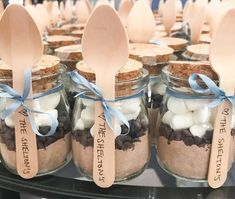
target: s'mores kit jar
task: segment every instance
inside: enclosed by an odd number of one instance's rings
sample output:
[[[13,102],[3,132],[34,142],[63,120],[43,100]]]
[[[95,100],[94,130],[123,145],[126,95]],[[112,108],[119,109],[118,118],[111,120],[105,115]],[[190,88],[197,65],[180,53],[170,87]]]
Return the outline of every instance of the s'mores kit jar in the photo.
[[[128,121],[129,125],[129,129],[123,124],[117,121],[114,131],[116,136],[115,141],[115,181],[119,181],[128,179],[141,173],[144,169],[148,162],[150,153],[148,135],[149,137],[148,128],[148,119],[144,101],[144,89],[146,89],[148,82],[148,72],[142,68],[142,64],[136,60],[129,59],[127,64],[120,69],[116,76],[116,84],[115,89],[116,93],[115,104],[117,110],[121,112]],[[82,89],[81,90],[77,89],[78,95],[75,102],[73,114],[72,146],[73,158],[75,164],[80,171],[88,178],[92,178],[93,168],[93,147],[94,141],[93,134],[94,116],[96,96],[91,91]],[[95,82],[95,75],[93,71],[82,62],[77,64],[77,72],[84,77],[90,82]]]
[[[65,70],[61,67],[59,58],[51,55],[43,55],[40,61],[37,63],[32,72],[32,76],[33,98],[32,103],[33,107],[33,111],[32,115],[35,127],[39,133],[37,134],[36,139],[38,162],[38,171],[37,176],[47,174],[56,171],[70,161],[71,141],[70,139],[71,125],[69,117],[69,109],[62,85],[61,79],[61,75]],[[13,173],[17,173],[16,156],[15,127],[14,114],[12,113],[0,121],[0,140],[1,158],[3,165]],[[5,85],[12,86],[12,71],[10,66],[1,61],[0,64],[0,74],[1,76],[0,83]],[[0,109],[1,113],[6,112],[13,103],[14,105],[14,99],[0,97],[1,102]],[[22,145],[24,153],[26,159],[28,152],[26,139]],[[26,130],[26,122],[21,121],[22,132]],[[47,135],[53,127],[55,131],[51,135],[47,136]],[[1,87],[1,94],[4,92]]]
[[[160,76],[162,68],[167,65],[173,54],[173,49],[169,48],[170,47],[165,46],[150,44],[137,43],[133,43],[129,45],[129,57],[139,61],[142,63],[144,68],[149,71],[150,79],[149,86],[148,84],[148,89],[145,94],[147,101],[147,105],[150,125],[149,126],[151,141],[153,143],[155,143],[155,140],[158,129],[157,120],[158,122],[159,109],[166,87],[162,81]]]
[[[157,139],[157,149],[158,161],[162,168],[171,174],[175,176],[198,181],[207,179],[212,142],[213,130],[214,126],[216,108],[210,106],[212,102],[215,98],[208,94],[195,93],[189,84],[188,79],[192,74],[197,73],[206,75],[216,82],[218,85],[218,76],[211,68],[209,64],[204,62],[186,61],[174,61],[164,68],[162,74],[163,81],[167,86],[166,94],[165,96],[160,110],[161,114],[161,118],[159,131],[159,135]],[[228,166],[230,170],[234,157],[234,148],[233,139],[231,138],[231,143]],[[204,89],[206,85],[200,79],[196,79],[197,83]],[[234,131],[235,127],[233,122],[231,137]]]

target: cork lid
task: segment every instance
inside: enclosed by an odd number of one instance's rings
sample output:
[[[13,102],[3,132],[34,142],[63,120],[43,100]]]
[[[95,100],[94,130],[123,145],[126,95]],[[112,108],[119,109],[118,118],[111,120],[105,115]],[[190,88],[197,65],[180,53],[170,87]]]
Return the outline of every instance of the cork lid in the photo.
[[[48,34],[51,35],[61,35],[65,34],[67,30],[65,28],[59,27],[51,27],[49,28],[48,29]]]
[[[182,26],[182,23],[180,22],[176,22],[171,29],[172,32],[176,32],[181,30]],[[161,25],[157,25],[155,28],[156,31],[165,31],[165,28],[163,24],[159,24]]]
[[[71,35],[74,36],[78,37],[82,37],[83,33],[84,33],[84,29],[80,29],[82,30],[75,30],[71,32]]]
[[[209,33],[210,31],[210,26],[208,24],[204,24],[202,28],[202,33],[205,34]]]
[[[133,59],[137,60],[143,63],[144,64],[148,64],[157,63],[155,62],[162,63],[167,62],[171,59],[170,58],[174,51],[170,48],[166,46],[155,45],[153,44],[134,43],[133,43],[131,44],[129,44],[129,57]]]
[[[50,48],[57,48],[63,46],[69,45],[76,44],[80,42],[80,39],[76,37],[69,36],[57,35],[51,35],[53,36],[48,36],[46,41],[48,42]]]
[[[188,43],[188,41],[184,39],[180,38],[168,37],[163,37],[161,38],[157,38],[160,40],[165,43],[170,47],[173,49],[174,49],[175,52],[180,51],[184,51]]]
[[[66,24],[61,27],[62,28],[70,32],[74,30],[83,29],[84,29],[86,24]]]
[[[36,65],[36,66],[32,68],[32,71],[34,75],[39,75],[50,74],[58,71],[60,67],[60,60],[58,57],[50,55],[43,55],[40,60]],[[3,77],[10,77],[12,76],[12,72],[11,67],[4,62],[5,61],[0,60],[0,76]]]
[[[81,45],[79,44],[75,45],[64,46],[59,48],[57,48],[55,50],[55,55],[59,57],[61,60],[62,61],[78,61],[82,60],[82,54]]]
[[[116,76],[117,81],[132,80],[139,78],[140,77],[142,72],[141,73],[142,66],[143,66],[141,62],[132,59],[128,59],[128,61],[125,66],[121,68]],[[77,63],[76,67],[78,72],[86,78],[91,81],[95,80],[95,75],[91,68],[88,67],[84,62],[85,61],[81,61]]]
[[[204,74],[211,78],[212,79],[218,79],[218,77],[217,75],[212,69],[209,62],[193,61],[170,61],[170,63],[168,67],[168,70],[172,76],[182,79],[188,79],[193,73],[197,73]]]
[[[160,37],[164,37],[168,35],[167,34],[165,31],[156,31],[154,35],[153,39],[156,39]]]
[[[201,34],[199,41],[201,43],[205,43],[210,44],[211,43],[211,39],[209,34]]]
[[[189,52],[191,55],[202,56],[209,56],[209,52],[210,44],[194,44],[196,45],[191,45],[187,47],[188,54]]]

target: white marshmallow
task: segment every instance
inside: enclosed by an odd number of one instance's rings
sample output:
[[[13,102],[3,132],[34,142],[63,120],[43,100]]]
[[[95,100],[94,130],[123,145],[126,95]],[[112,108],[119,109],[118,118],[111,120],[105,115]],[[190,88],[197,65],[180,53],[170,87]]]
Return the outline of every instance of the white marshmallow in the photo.
[[[41,126],[51,126],[51,121],[49,115],[43,114],[34,114],[35,122],[38,127]],[[50,113],[51,114],[56,118],[58,118],[58,111],[56,109],[52,109],[52,110],[45,111],[46,113]]]
[[[185,104],[188,110],[190,111],[194,111],[201,108],[206,105],[206,106],[212,101],[209,99],[185,99],[184,102],[185,100]]]
[[[85,128],[84,123],[82,119],[78,119],[78,121],[77,119],[74,127],[74,130],[84,130]]]
[[[47,96],[42,97],[38,99],[40,106],[40,110],[46,110],[55,109],[58,105],[60,101],[60,93],[56,92],[58,93],[54,93]]]
[[[185,129],[191,127],[193,124],[193,114],[191,112],[187,112],[189,113],[183,114],[174,115],[171,120],[170,125],[172,129],[176,130]]]
[[[136,109],[137,111],[140,107],[141,101],[141,99],[136,98],[138,99],[125,100],[119,101],[115,103],[117,110],[118,110],[124,114],[132,114],[136,112]]]
[[[87,107],[92,107],[90,108],[94,107],[95,103],[95,101],[88,99],[82,99],[82,104],[86,106]]]
[[[197,136],[201,138],[205,135],[207,130],[209,129],[202,125],[194,125],[190,127],[190,132],[191,132],[193,136]]]
[[[140,114],[141,109],[139,106],[134,113],[126,114],[125,115],[125,116],[128,121],[132,120],[136,120],[139,114]]]
[[[175,114],[170,111],[168,111],[163,115],[162,120],[162,122],[166,124],[170,125],[171,120],[174,115]]]
[[[164,95],[166,90],[166,85],[162,83],[157,83],[153,85],[151,90],[153,94],[157,94]]]
[[[183,99],[179,99],[174,97],[170,97],[168,100],[167,105],[168,109],[172,112],[176,114],[180,114],[187,113],[188,111],[188,109],[187,109]]]
[[[121,126],[116,120],[115,123],[116,121],[114,129],[115,138],[121,134]],[[90,130],[90,134],[93,136],[94,136],[94,124]]]
[[[94,123],[95,112],[94,108],[90,108],[88,107],[84,109],[83,109],[81,113],[81,119],[82,119],[84,123],[84,127],[87,128],[91,128]]]
[[[13,118],[13,114],[9,115],[11,116],[6,117],[4,121],[5,121],[5,123],[8,127],[13,128],[15,125]]]
[[[204,124],[210,122],[211,112],[211,110],[206,106],[203,107],[193,112],[193,118],[194,124]]]

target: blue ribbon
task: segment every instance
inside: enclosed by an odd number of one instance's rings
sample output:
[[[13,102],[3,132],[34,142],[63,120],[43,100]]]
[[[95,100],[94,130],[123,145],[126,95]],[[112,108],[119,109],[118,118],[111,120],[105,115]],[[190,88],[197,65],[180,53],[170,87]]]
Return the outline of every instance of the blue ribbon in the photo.
[[[201,74],[193,74],[189,77],[188,81],[193,91],[200,94],[213,94],[213,99],[214,99],[209,105],[209,107],[213,108],[216,107],[222,103],[226,100],[229,100],[235,108],[235,96],[226,96],[225,92],[214,83],[208,76]],[[204,82],[207,87],[208,88],[202,88],[197,82],[198,77]]]
[[[4,119],[13,113],[22,105],[27,112],[32,129],[35,134],[39,136],[50,136],[54,134],[58,125],[57,117],[56,119],[53,114],[39,111],[29,108],[25,102],[28,100],[32,100],[52,94],[57,92],[64,88],[60,85],[48,91],[38,95],[31,98],[28,97],[30,91],[31,71],[30,69],[26,69],[24,72],[24,85],[23,92],[22,96],[15,90],[9,86],[4,84],[0,84],[0,89],[3,91],[0,93],[0,97],[5,98],[12,99],[16,101],[17,102],[13,102],[8,108],[0,113],[0,119]],[[39,132],[33,118],[32,113],[43,114],[48,115],[51,121],[51,125],[50,129],[48,133],[44,135]]]
[[[113,118],[115,118],[122,122],[124,124],[130,129],[129,123],[125,116],[119,111],[109,106],[107,102],[115,102],[115,100],[108,100],[104,99],[101,91],[95,84],[91,83],[88,81],[83,77],[76,72],[75,71],[71,71],[73,72],[70,72],[71,79],[75,82],[78,87],[82,87],[85,88],[85,91],[79,93],[76,97],[83,94],[88,91],[91,91],[97,97],[96,100],[96,101],[100,101],[103,109],[106,121],[109,127],[114,131],[113,123],[112,122]]]

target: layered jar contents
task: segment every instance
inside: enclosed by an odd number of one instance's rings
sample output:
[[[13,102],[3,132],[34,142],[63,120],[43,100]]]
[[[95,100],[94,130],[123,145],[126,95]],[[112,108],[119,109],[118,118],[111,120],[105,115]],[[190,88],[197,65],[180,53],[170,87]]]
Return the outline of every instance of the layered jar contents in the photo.
[[[165,93],[166,86],[163,83],[160,76],[162,68],[167,65],[172,56],[174,50],[166,46],[147,44],[134,43],[129,45],[129,57],[139,61],[143,63],[143,67],[149,71],[150,76],[150,80],[147,91],[145,95],[146,96],[149,119],[149,122],[151,142],[155,144],[156,135],[158,131],[158,127],[157,123],[159,115],[159,108]]]
[[[71,142],[71,127],[68,110],[69,111],[63,89],[55,92],[33,100],[32,99],[33,109],[39,111],[52,114],[56,119],[58,123],[55,133],[50,136],[36,136],[38,159],[38,175],[43,175],[55,171],[64,165],[70,160]],[[32,75],[32,81],[33,95],[36,95],[44,93],[56,87],[62,83],[60,78],[62,71],[58,57],[47,55],[43,55],[39,63],[33,68]],[[0,146],[3,164],[12,172],[16,174],[16,155],[14,119],[14,113],[3,119],[0,120]],[[39,132],[44,135],[48,133],[51,127],[51,121],[48,115],[44,114],[34,113],[33,115],[36,126]],[[8,66],[2,62],[0,64],[0,71],[1,77],[0,82],[7,85],[12,86],[12,72],[9,66]],[[2,112],[7,109],[14,101],[10,99],[1,98],[1,104],[0,108]]]
[[[53,51],[57,48],[64,46],[79,44],[80,42],[80,38],[70,36],[58,35],[50,35],[52,36],[48,36],[46,37],[46,41],[48,44],[48,50],[47,54],[49,54],[53,55],[55,52]]]
[[[187,50],[181,55],[186,59],[184,60],[193,61],[209,61],[209,52],[210,44],[197,44],[193,45],[187,46]]]
[[[209,105],[213,100],[213,96],[194,93],[189,85],[187,80],[191,74],[196,73],[205,74],[218,83],[218,77],[212,70],[209,65],[201,62],[171,62],[170,65],[163,69],[163,79],[167,86],[167,90],[161,109],[161,121],[159,131],[159,135],[157,139],[157,148],[158,160],[161,166],[167,171],[173,175],[195,180],[206,180],[208,172],[211,147],[213,132],[213,128],[216,112],[216,108],[210,108]],[[228,168],[231,168],[234,155],[234,144],[231,138],[230,158]],[[233,117],[232,132],[234,132],[235,127],[234,118],[235,120],[235,115]],[[206,85],[198,79],[198,82],[202,87]]]
[[[115,125],[115,133],[119,134],[115,140],[115,181],[124,180],[137,175],[143,171],[149,159],[150,149],[149,150],[148,131],[148,120],[144,102],[143,89],[147,86],[148,80],[148,75],[147,71],[141,68],[142,64],[134,60],[129,59],[127,65],[120,69],[116,77],[116,86],[115,84],[116,98],[115,105],[117,110],[121,112],[125,116],[129,123],[130,127],[129,132],[127,127],[123,124],[117,121]],[[93,168],[93,142],[94,142],[92,130],[94,123],[94,109],[95,101],[86,97],[89,96],[89,92],[76,98],[75,106],[73,114],[73,122],[72,145],[73,159],[75,164],[83,174],[89,178],[92,178]],[[95,74],[87,67],[84,65],[78,65],[77,71],[90,81],[95,81]]]

